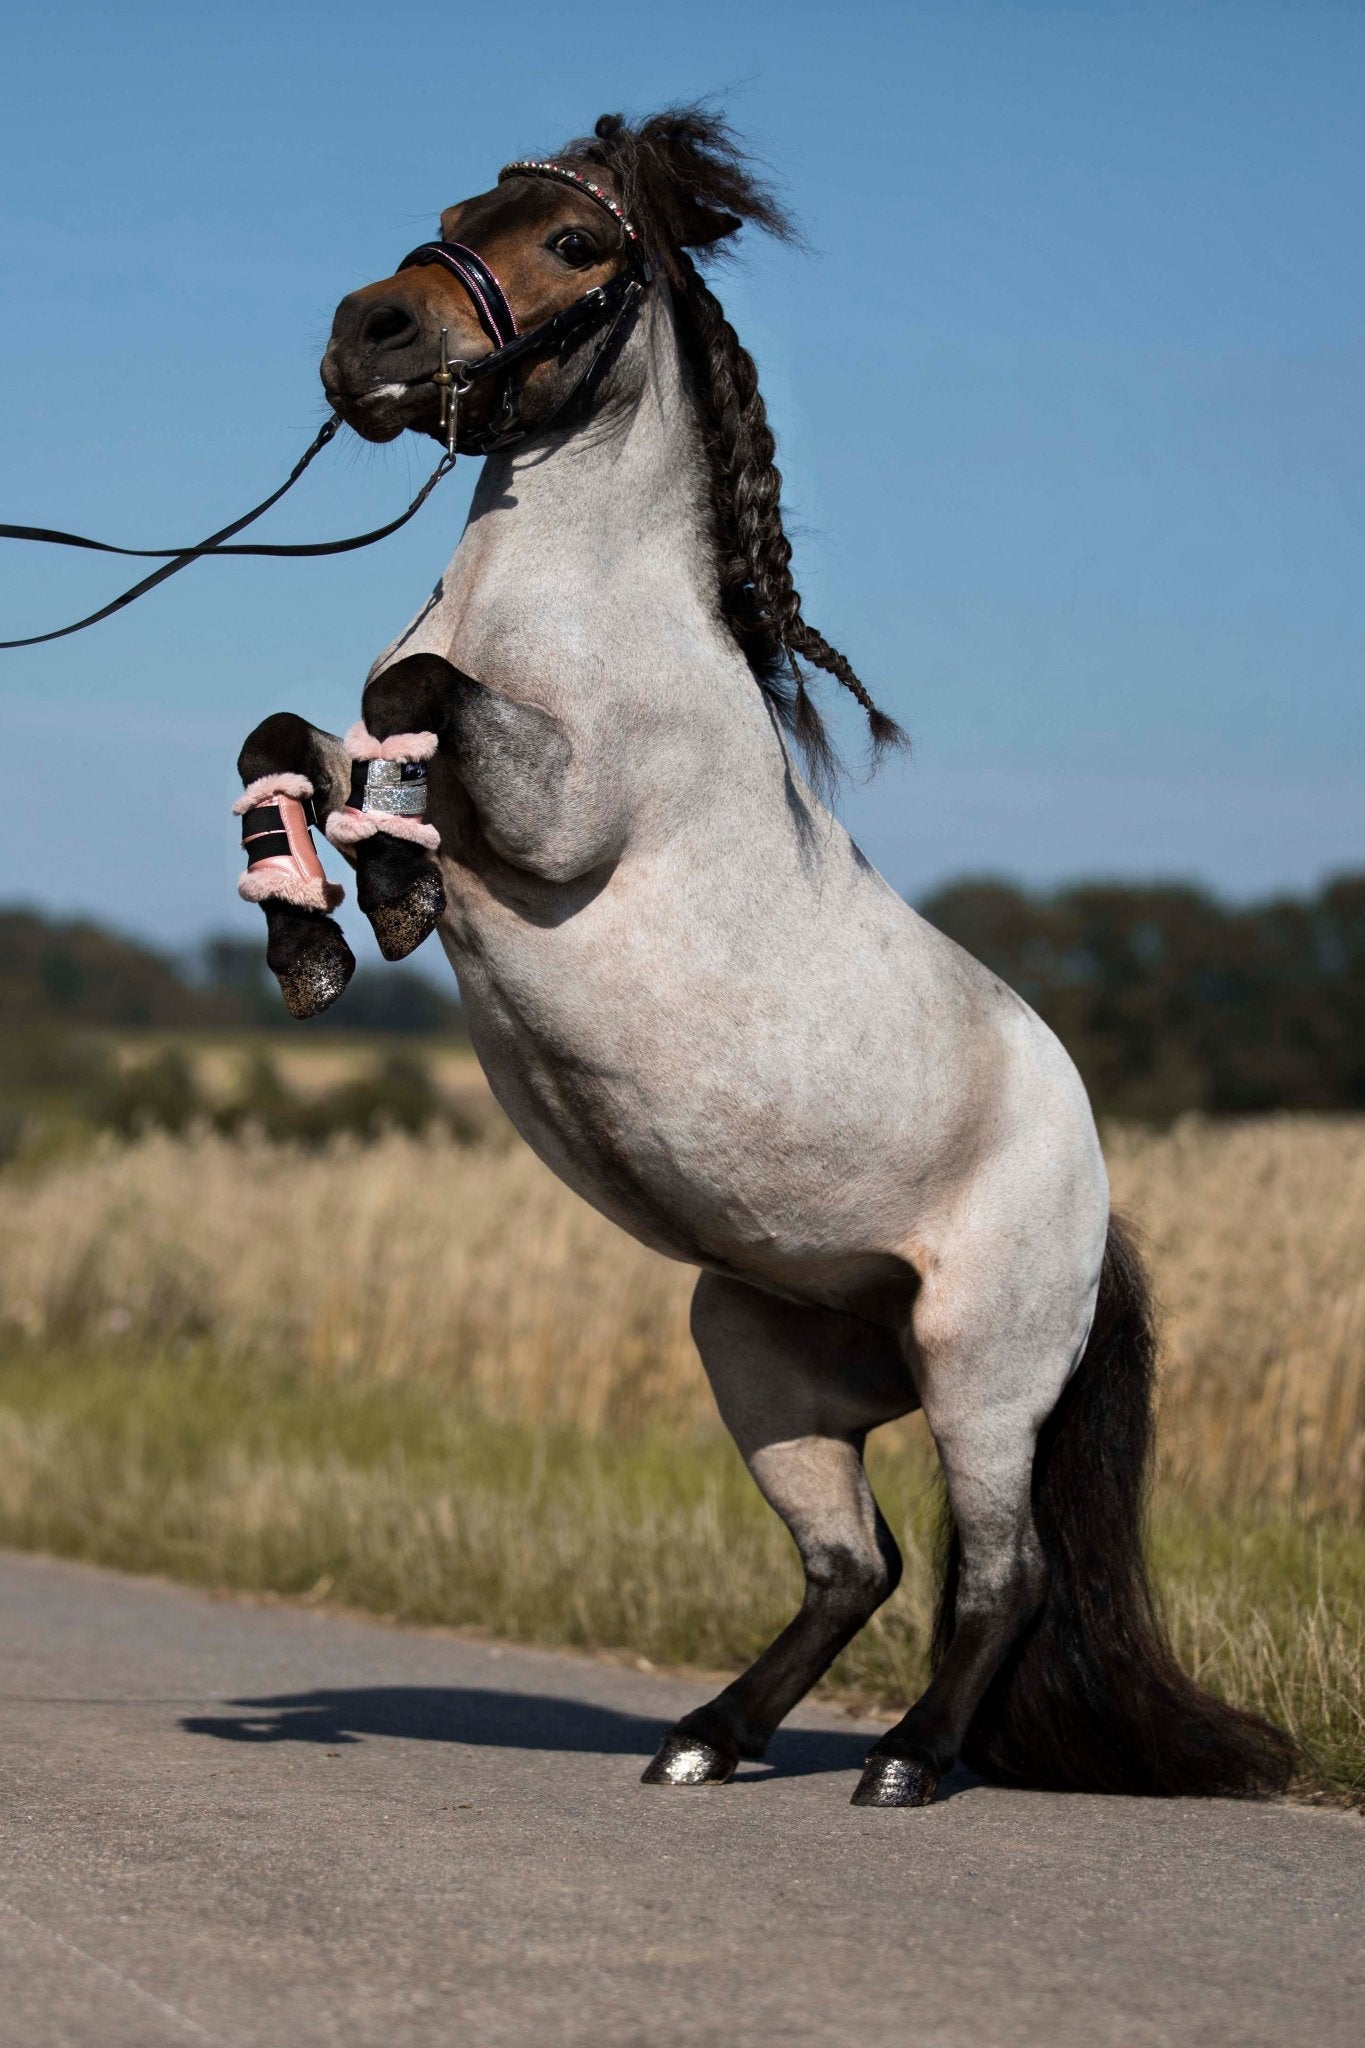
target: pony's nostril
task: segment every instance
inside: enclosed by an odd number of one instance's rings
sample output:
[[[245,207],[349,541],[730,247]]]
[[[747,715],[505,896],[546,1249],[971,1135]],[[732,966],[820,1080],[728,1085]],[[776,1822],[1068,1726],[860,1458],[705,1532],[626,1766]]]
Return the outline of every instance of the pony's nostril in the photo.
[[[386,302],[372,308],[362,323],[360,337],[363,343],[374,348],[396,348],[405,345],[416,337],[419,325],[416,315],[409,307],[399,302]]]

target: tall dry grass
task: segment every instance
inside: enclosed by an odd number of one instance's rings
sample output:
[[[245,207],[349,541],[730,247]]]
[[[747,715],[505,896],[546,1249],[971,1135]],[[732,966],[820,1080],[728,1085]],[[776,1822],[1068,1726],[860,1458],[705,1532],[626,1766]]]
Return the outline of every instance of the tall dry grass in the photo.
[[[470,1623],[533,1640],[627,1649],[655,1660],[739,1666],[789,1618],[799,1589],[792,1550],[721,1435],[686,1325],[692,1275],[635,1246],[569,1194],[520,1146],[399,1138],[305,1154],[255,1141],[155,1136],[17,1164],[0,1176],[0,1540],[218,1584],[328,1597],[419,1620]],[[1365,1168],[1365,1120],[1278,1119],[1108,1134],[1116,1201],[1143,1227],[1164,1312],[1163,1473],[1154,1525],[1155,1563],[1181,1656],[1216,1690],[1276,1715],[1305,1746],[1305,1787],[1365,1799]],[[846,1700],[897,1711],[921,1688],[927,1668],[933,1497],[922,1429],[880,1432],[870,1455],[875,1485],[911,1565],[903,1590],[844,1655],[829,1682]]]
[[[374,1144],[337,1143],[321,1155],[202,1134],[181,1140],[154,1133],[131,1145],[106,1144],[17,1181],[0,1181],[0,1317],[37,1339],[67,1343],[118,1338],[130,1351],[204,1340],[223,1359],[283,1359],[322,1379],[437,1382],[494,1417],[608,1428],[705,1414],[704,1385],[686,1332],[690,1275],[630,1242],[563,1188],[524,1147],[463,1147],[396,1134]]]
[[[1312,1514],[1335,1512],[1358,1518],[1365,1509],[1365,1119],[1284,1115],[1224,1124],[1188,1119],[1162,1135],[1130,1128],[1109,1131],[1107,1145],[1115,1203],[1141,1225],[1162,1315],[1162,1439],[1166,1474],[1195,1500],[1224,1506],[1292,1505]]]
[[[443,1389],[492,1418],[620,1433],[643,1428],[704,1434],[717,1426],[686,1326],[692,1274],[636,1246],[561,1187],[523,1147],[458,1147],[399,1136],[316,1155],[204,1135],[178,1140],[153,1135],[0,1178],[0,1325],[50,1345],[116,1344],[132,1353],[190,1342],[225,1360],[284,1360],[321,1382],[415,1382]],[[1166,1475],[1188,1501],[1210,1506],[1280,1505],[1358,1516],[1365,1507],[1365,1120],[1282,1117],[1221,1126],[1189,1121],[1164,1134],[1120,1128],[1107,1136],[1115,1199],[1143,1228],[1164,1313],[1162,1436]]]

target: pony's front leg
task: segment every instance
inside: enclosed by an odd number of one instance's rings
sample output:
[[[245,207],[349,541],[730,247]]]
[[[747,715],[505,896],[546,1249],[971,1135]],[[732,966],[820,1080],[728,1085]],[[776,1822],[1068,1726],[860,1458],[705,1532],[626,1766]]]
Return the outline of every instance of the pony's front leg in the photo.
[[[364,692],[362,720],[345,736],[352,772],[350,802],[328,820],[328,837],[356,861],[358,902],[370,918],[386,958],[403,958],[433,930],[444,912],[445,894],[435,853],[479,865],[525,890],[562,887],[605,873],[621,853],[628,824],[628,795],[614,769],[615,751],[589,722],[576,724],[572,735],[555,712],[482,684],[437,655],[415,654],[393,663],[371,679]],[[426,815],[429,773],[433,818]]]
[[[364,691],[361,720],[350,728],[343,743],[348,795],[327,820],[327,837],[355,863],[358,904],[369,918],[383,957],[393,962],[405,958],[433,932],[445,909],[444,887],[434,857],[440,846],[439,832],[427,818],[428,767],[449,724],[452,708],[449,666],[435,657],[415,656],[400,661],[370,680]]]
[[[326,1009],[346,988],[355,967],[354,955],[330,913],[342,899],[343,891],[325,877],[311,838],[310,824],[325,826],[329,814],[346,800],[350,770],[340,740],[291,713],[270,715],[250,733],[237,759],[245,789],[233,808],[242,821],[242,837],[249,864],[238,885],[241,896],[262,906],[267,922],[267,962],[278,981],[287,1007],[294,1018],[307,1019]]]
[[[782,1302],[740,1282],[703,1274],[694,1300],[693,1329],[718,1405],[759,1488],[790,1530],[804,1566],[805,1590],[799,1613],[747,1671],[670,1731],[643,1777],[646,1784],[690,1785],[724,1783],[741,1760],[762,1757],[771,1734],[898,1585],[902,1565],[896,1544],[876,1504],[862,1463],[865,1427],[916,1405],[895,1338],[835,1312]]]

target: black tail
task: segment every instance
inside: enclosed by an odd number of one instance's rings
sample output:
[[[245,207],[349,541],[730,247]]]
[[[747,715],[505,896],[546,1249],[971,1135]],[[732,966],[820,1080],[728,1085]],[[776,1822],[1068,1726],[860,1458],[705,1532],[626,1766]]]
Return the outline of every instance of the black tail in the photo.
[[[1034,1467],[1033,1511],[1049,1574],[1044,1606],[1000,1671],[973,1720],[964,1752],[967,1762],[997,1781],[1037,1788],[1147,1795],[1259,1796],[1284,1789],[1294,1767],[1295,1745],[1280,1729],[1205,1692],[1182,1670],[1171,1649],[1147,1574],[1144,1553],[1145,1504],[1152,1457],[1155,1342],[1147,1285],[1140,1258],[1119,1219],[1111,1220],[1093,1328],[1084,1355],[1039,1439]],[[937,1662],[951,1637],[958,1570],[958,1541],[952,1531],[934,1640]]]

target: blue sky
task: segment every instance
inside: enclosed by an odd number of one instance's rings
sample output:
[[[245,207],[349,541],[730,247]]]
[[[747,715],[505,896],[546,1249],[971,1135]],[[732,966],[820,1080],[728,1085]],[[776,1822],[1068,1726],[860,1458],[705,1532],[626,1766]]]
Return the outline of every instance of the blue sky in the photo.
[[[1365,574],[1364,10],[1349,4],[862,5],[545,5],[463,10],[425,4],[90,7],[56,3],[8,10],[0,245],[9,291],[0,336],[0,515],[155,544],[207,531],[281,477],[323,416],[315,368],[335,301],[433,229],[440,206],[488,184],[506,157],[555,146],[601,113],[719,92],[799,214],[805,250],[752,247],[719,287],[760,368],[777,428],[806,609],[915,735],[915,759],[846,796],[844,815],[893,883],[916,896],[946,876],[990,870],[1044,883],[1087,874],[1190,875],[1235,896],[1298,886],[1365,859]],[[52,648],[0,656],[9,797],[0,827],[0,897],[94,913],[169,941],[255,922],[233,895],[238,861],[226,815],[237,743],[262,713],[292,707],[339,731],[352,719],[368,662],[420,600],[454,545],[476,465],[468,464],[403,536],[338,563],[201,565],[109,624]],[[368,527],[404,504],[430,453],[413,440],[385,450],[333,449],[270,526],[274,537],[314,538]],[[91,607],[120,586],[119,565],[0,544],[0,631],[36,631]]]

